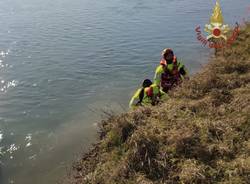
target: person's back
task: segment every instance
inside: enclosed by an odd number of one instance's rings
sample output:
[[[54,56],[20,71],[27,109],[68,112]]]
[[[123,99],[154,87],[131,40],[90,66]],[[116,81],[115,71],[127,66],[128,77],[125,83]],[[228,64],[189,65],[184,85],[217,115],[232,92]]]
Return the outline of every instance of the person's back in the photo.
[[[160,98],[164,96],[166,97],[166,94],[160,90],[159,86],[155,84],[153,84],[149,79],[145,79],[147,80],[144,80],[142,87],[137,90],[131,99],[129,105],[130,108],[138,106],[156,105],[159,101]]]

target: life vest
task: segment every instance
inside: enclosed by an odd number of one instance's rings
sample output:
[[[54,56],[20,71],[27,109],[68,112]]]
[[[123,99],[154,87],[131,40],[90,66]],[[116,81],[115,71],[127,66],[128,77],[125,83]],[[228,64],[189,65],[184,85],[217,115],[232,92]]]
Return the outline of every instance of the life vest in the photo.
[[[153,84],[151,86],[146,88],[142,88],[141,91],[139,95],[139,102],[137,103],[142,104],[147,104],[156,105],[159,101],[160,94],[160,90],[159,87]]]
[[[178,65],[176,56],[174,56],[173,65],[173,69],[171,70],[169,70],[167,66],[167,62],[165,60],[161,60],[161,64],[163,65],[164,69],[164,71],[161,76],[161,87],[162,87],[164,92],[167,92],[174,87],[179,84],[180,84],[181,80],[181,76],[178,67]]]

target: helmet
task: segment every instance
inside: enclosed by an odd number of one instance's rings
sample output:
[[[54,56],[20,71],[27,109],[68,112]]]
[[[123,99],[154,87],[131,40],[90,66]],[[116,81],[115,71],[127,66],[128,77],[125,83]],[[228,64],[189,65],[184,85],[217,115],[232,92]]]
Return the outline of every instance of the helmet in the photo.
[[[174,55],[173,50],[169,48],[165,48],[162,52],[161,56],[162,54],[162,58],[163,57],[169,54],[170,54]]]
[[[142,87],[143,85],[143,89],[144,88],[148,87],[152,85],[152,81],[149,79],[145,79],[143,82]]]

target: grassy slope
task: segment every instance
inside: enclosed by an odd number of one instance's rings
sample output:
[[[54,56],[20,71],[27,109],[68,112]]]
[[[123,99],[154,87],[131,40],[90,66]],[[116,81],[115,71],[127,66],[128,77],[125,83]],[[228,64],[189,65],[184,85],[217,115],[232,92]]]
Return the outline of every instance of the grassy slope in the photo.
[[[112,116],[106,121],[102,122],[101,129],[101,140],[89,153],[84,155],[82,159],[74,165],[74,171],[70,183],[91,183],[95,184],[130,183],[140,183],[144,184],[157,183],[244,183],[250,182],[250,76],[250,26],[248,26],[242,30],[238,39],[232,48],[225,50],[223,57],[217,57],[202,69],[202,71],[194,76],[191,80],[186,82],[171,95],[171,99],[156,107],[143,108],[118,116]]]

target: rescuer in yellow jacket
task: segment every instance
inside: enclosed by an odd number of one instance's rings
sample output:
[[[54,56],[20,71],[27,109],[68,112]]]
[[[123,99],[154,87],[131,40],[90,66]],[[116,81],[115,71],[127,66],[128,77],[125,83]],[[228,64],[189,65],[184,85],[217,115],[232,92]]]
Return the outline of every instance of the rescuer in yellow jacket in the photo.
[[[160,86],[162,90],[166,93],[174,87],[178,85],[182,82],[183,79],[188,78],[187,76],[187,72],[185,67],[182,63],[178,61],[172,50],[173,49],[166,48],[168,49],[164,49],[162,53],[162,59],[159,66],[156,69],[154,79],[154,83],[159,86]]]
[[[159,86],[156,86],[158,85],[152,83],[151,80],[147,79],[146,78],[143,82],[142,87],[136,91],[132,98],[131,99],[129,105],[130,108],[138,106],[153,105],[155,105],[159,103],[160,98],[163,98],[164,96],[165,100],[168,96],[164,92],[160,90]]]

